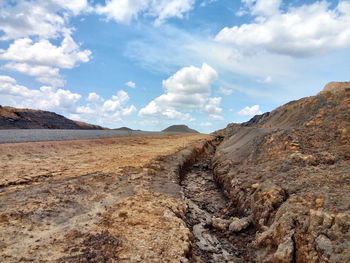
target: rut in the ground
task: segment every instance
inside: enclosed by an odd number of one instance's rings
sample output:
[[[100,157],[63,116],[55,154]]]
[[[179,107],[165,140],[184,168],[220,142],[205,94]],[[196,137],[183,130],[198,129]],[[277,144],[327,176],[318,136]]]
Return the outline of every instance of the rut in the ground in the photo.
[[[230,206],[230,201],[225,197],[221,190],[214,181],[211,165],[211,158],[204,158],[189,168],[188,172],[184,175],[181,182],[188,207],[188,211],[186,215],[186,223],[191,230],[195,238],[192,250],[192,262],[225,263],[225,262],[242,263],[254,262],[252,243],[255,231],[252,226],[238,233],[235,233],[229,230],[229,225],[233,217],[238,215],[234,215],[234,208]]]

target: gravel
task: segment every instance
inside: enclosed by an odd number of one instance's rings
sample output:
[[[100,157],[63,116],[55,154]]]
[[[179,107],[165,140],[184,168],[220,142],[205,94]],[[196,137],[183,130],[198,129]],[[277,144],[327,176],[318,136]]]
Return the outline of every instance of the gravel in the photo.
[[[28,142],[47,141],[71,140],[82,139],[88,139],[105,138],[127,136],[157,135],[165,133],[159,132],[133,131],[131,132],[120,130],[73,130],[51,129],[15,129],[11,130],[0,130],[0,143]]]

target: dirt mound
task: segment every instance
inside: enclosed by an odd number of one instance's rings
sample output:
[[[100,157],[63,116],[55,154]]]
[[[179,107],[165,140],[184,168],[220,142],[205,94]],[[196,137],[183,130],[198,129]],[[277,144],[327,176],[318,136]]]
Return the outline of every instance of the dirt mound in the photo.
[[[256,116],[251,120],[240,125],[232,125],[220,132],[227,137],[219,147],[214,158],[214,170],[215,178],[223,187],[236,210],[243,217],[251,217],[257,230],[253,244],[256,249],[257,262],[350,262],[350,194],[350,93],[349,82],[341,83],[334,82],[327,85],[324,90],[317,95],[288,103],[269,113]]]
[[[84,122],[74,121],[57,114],[53,112],[37,110],[27,109],[21,109],[4,106],[0,106],[0,129],[94,129],[101,130],[106,129],[100,126],[89,124]]]
[[[199,132],[193,129],[190,129],[188,126],[184,125],[173,125],[161,131],[163,132],[167,132],[182,133],[199,133]]]

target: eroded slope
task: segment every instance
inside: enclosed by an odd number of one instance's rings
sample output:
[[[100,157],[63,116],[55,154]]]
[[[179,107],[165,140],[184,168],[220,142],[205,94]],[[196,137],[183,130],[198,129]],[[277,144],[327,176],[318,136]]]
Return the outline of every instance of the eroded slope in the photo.
[[[255,245],[257,249],[257,262],[340,262],[350,262],[350,139],[350,83],[331,83],[318,95],[289,103],[268,114],[255,117],[249,122],[239,125],[231,125],[223,133],[228,135],[216,153],[214,170],[217,181],[222,185],[234,203],[236,210],[244,216],[251,216],[258,230],[255,239]]]

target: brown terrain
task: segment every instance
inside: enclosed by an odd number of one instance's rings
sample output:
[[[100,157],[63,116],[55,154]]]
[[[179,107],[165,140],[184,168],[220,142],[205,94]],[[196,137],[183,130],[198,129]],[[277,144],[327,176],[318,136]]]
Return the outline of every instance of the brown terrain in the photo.
[[[247,219],[256,232],[252,242],[254,249],[250,250],[255,256],[255,262],[311,263],[322,262],[350,262],[350,82],[338,83],[329,83],[319,95],[291,102],[271,112],[255,117],[248,122],[240,125],[231,125],[220,133],[227,137],[218,148],[214,158],[214,176],[228,196],[237,215]]]
[[[0,106],[0,129],[89,129],[100,130],[104,129],[103,127],[86,123],[84,122],[74,121],[57,114],[53,112],[38,110],[26,109],[22,109],[5,106]]]
[[[328,84],[318,95],[291,102],[271,112],[256,116],[246,123],[229,125],[212,136],[196,134],[161,135],[72,141],[0,144],[0,262],[209,262],[246,263],[250,262],[289,263],[350,263],[350,82]]]
[[[164,258],[164,262],[179,262],[189,251],[191,234],[182,220],[187,206],[179,197],[178,184],[167,180],[174,169],[174,176],[182,160],[200,150],[210,135],[197,135],[166,135],[52,142],[0,144],[0,171],[1,175],[0,190],[0,262],[159,262],[159,258]],[[190,145],[190,149],[181,150]],[[163,160],[157,160],[162,156]]]

